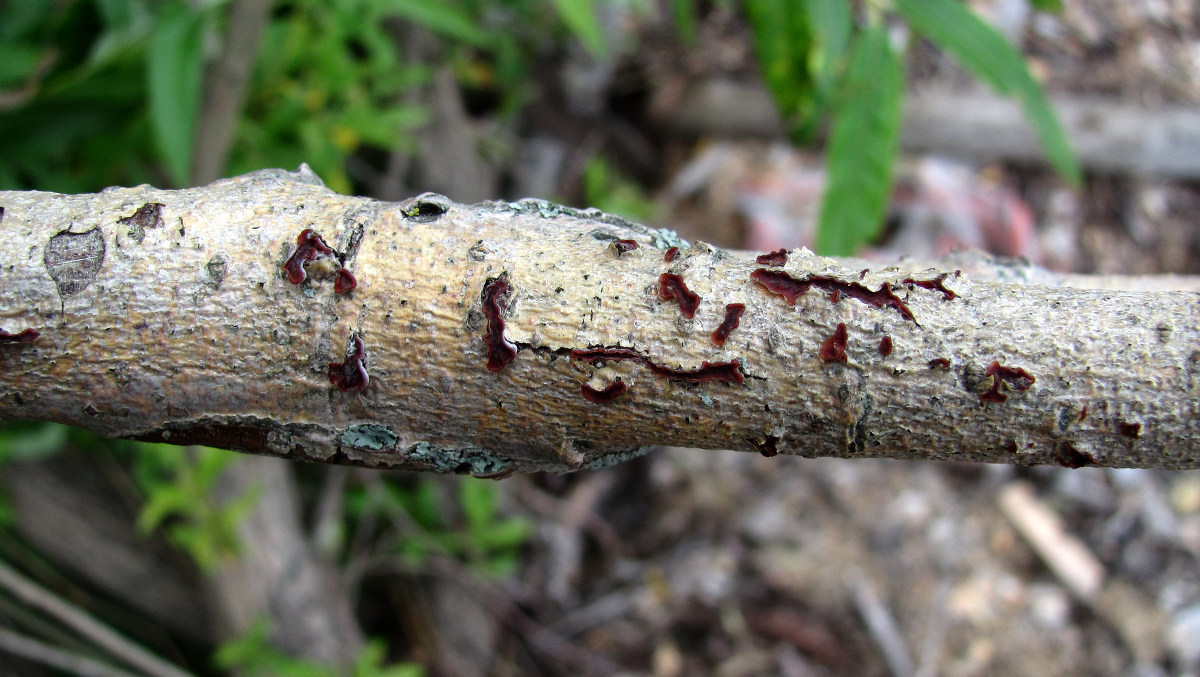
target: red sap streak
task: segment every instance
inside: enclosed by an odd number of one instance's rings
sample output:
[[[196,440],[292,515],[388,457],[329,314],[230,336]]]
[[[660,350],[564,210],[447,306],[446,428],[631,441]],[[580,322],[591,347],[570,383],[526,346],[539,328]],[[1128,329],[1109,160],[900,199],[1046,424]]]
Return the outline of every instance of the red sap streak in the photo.
[[[593,364],[597,362],[609,360],[632,360],[640,362],[647,362],[646,358],[633,349],[619,346],[613,347],[591,347],[587,349],[571,349],[571,359],[583,361]]]
[[[656,375],[676,381],[699,383],[713,380],[743,382],[744,378],[740,370],[739,361],[735,359],[729,362],[716,363],[702,362],[700,367],[690,370],[676,370],[647,361],[647,367]]]
[[[298,235],[296,249],[283,265],[291,284],[301,284],[306,278],[306,273],[304,269],[304,265],[315,260],[320,257],[333,254],[333,250],[328,247],[320,236],[312,229],[305,229]]]
[[[781,249],[757,256],[756,263],[773,267],[782,267],[786,264],[788,257],[787,250],[782,248]]]
[[[35,341],[40,335],[40,333],[30,328],[28,328],[16,334],[12,334],[0,328],[0,344],[23,343],[30,343]]]
[[[782,271],[773,271],[760,268],[751,273],[751,278],[770,292],[783,296],[789,305],[794,305],[797,298],[805,293],[812,287],[838,293],[855,299],[880,308],[887,307],[894,308],[904,319],[915,320],[914,316],[901,299],[885,284],[878,290],[872,290],[858,283],[843,281],[829,276],[811,275],[801,279],[797,279]]]
[[[342,268],[337,271],[334,287],[335,294],[344,294],[349,292],[356,288],[357,284],[356,279],[349,270]]]
[[[1142,429],[1142,423],[1137,423],[1121,422],[1118,427],[1119,433],[1125,436],[1132,437],[1140,437]]]
[[[482,308],[487,320],[487,329],[484,339],[488,354],[487,369],[498,372],[515,359],[517,352],[516,346],[504,337],[505,323],[502,314],[511,293],[511,289],[506,274],[496,278],[491,278],[486,281],[481,294]]]
[[[1002,385],[1007,384],[1009,388],[1019,392],[1027,390],[1037,379],[1021,368],[1011,368],[1000,365],[998,361],[993,361],[984,374],[993,377],[993,383],[991,389],[980,395],[981,401],[987,402],[1004,403],[1007,399],[1007,395],[1001,391]]]
[[[620,380],[617,380],[612,383],[602,390],[597,390],[591,387],[586,383],[581,384],[581,393],[584,398],[593,403],[604,403],[611,402],[625,393],[627,389],[626,385]]]
[[[944,295],[944,300],[951,300],[957,297],[957,294],[944,286],[943,281],[951,274],[944,273],[931,280],[917,280],[910,278],[903,279],[902,284],[910,284],[927,289],[939,291]]]
[[[890,337],[885,336],[880,339],[879,350],[880,354],[885,357],[889,355],[892,351],[893,347]]]
[[[688,289],[680,276],[672,273],[662,273],[659,279],[659,299],[665,301],[674,298],[678,301],[681,313],[685,318],[692,319],[701,300],[699,296]]]
[[[351,334],[351,347],[344,361],[340,363],[328,363],[327,372],[329,380],[342,392],[365,389],[370,381],[363,362],[365,355],[365,345],[361,338],[358,334]]]
[[[725,317],[721,324],[714,330],[711,337],[714,344],[722,347],[732,330],[738,327],[740,318],[745,312],[745,304],[727,304]]]
[[[637,249],[639,245],[636,241],[628,239],[623,239],[619,240],[613,241],[612,246],[616,249],[618,256],[629,251]]]
[[[666,250],[664,254],[664,262],[670,262],[674,261],[679,251],[679,248],[673,246]]]
[[[822,342],[819,351],[819,356],[822,361],[829,362],[839,362],[846,363],[847,359],[845,351],[847,340],[846,324],[840,322],[836,328],[834,334]]]

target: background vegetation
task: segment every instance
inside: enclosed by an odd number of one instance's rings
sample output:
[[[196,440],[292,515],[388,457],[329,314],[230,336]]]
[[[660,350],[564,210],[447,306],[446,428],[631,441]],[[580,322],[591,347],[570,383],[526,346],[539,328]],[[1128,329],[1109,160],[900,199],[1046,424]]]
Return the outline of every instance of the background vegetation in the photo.
[[[850,254],[877,235],[884,216],[897,152],[906,44],[927,38],[955,55],[967,69],[999,92],[1019,98],[1054,167],[1070,182],[1079,182],[1079,170],[1046,101],[1019,54],[990,26],[954,0],[839,1],[765,0],[625,0],[456,0],[288,0],[272,3],[225,162],[224,175],[307,162],[335,191],[370,193],[372,169],[380,171],[385,158],[422,153],[420,139],[435,114],[424,97],[440,70],[449,72],[474,113],[518,128],[526,107],[553,88],[542,80],[564,54],[575,53],[597,62],[612,62],[637,46],[605,21],[613,4],[667,17],[673,39],[698,50],[697,15],[719,6],[741,21],[794,143],[825,148],[828,186],[820,212],[817,246],[825,254]],[[230,31],[231,1],[155,2],[147,0],[16,0],[0,6],[0,188],[90,193],[111,185],[189,186],[194,182],[196,154],[213,140],[200,136],[206,88]],[[326,550],[342,563],[392,557],[405,569],[419,569],[433,557],[454,560],[481,578],[506,577],[517,565],[532,526],[501,513],[494,484],[467,478],[452,484],[427,478],[383,473],[346,480],[345,514],[324,536]],[[109,457],[137,498],[141,533],[164,535],[205,576],[240,554],[236,527],[258,499],[253,490],[225,503],[213,499],[215,485],[238,461],[227,452],[100,439],[53,424],[8,424],[0,430],[0,463],[24,462],[73,449]],[[250,632],[223,645],[183,651],[193,671],[295,676],[335,674],[331,668],[284,655],[270,644],[267,618]],[[627,177],[612,160],[598,152],[588,159],[574,194],[543,197],[582,201],[646,221],[655,215],[648,187]],[[113,658],[57,623],[9,603],[0,604],[2,623],[49,644],[107,661]],[[20,563],[44,584],[68,596],[74,588],[12,534],[13,509],[0,502],[0,559]],[[423,674],[419,663],[401,661],[403,649],[378,641],[367,644],[352,674],[404,676]],[[497,159],[516,154],[512,137],[478,148]],[[322,480],[319,468],[298,468],[307,497]]]

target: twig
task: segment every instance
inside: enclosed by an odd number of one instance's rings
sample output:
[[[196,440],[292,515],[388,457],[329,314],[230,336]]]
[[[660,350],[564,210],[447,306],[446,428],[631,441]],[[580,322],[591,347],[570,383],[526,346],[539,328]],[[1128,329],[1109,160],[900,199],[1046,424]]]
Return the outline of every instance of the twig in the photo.
[[[54,617],[107,651],[116,658],[127,664],[155,677],[188,677],[188,674],[114,631],[77,607],[68,603],[24,577],[0,560],[0,585],[21,601]]]
[[[205,99],[197,130],[191,179],[198,184],[208,183],[221,177],[232,145],[236,124],[243,107],[247,83],[255,62],[261,36],[269,17],[272,0],[236,0],[230,7],[228,32],[225,38],[223,52],[207,71]]]
[[[117,669],[93,659],[77,655],[48,645],[0,626],[0,650],[36,663],[81,677],[138,677],[134,674]]]
[[[855,569],[846,577],[852,589],[855,604],[867,627],[870,634],[878,646],[894,677],[914,677],[915,671],[910,653],[890,612],[879,598],[870,582],[861,570]]]

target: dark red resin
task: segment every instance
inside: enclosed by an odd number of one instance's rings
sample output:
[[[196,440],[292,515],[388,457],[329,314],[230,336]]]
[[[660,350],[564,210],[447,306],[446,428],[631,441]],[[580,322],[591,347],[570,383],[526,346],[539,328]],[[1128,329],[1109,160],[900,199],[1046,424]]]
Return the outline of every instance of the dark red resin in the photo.
[[[780,440],[778,436],[765,435],[762,442],[752,439],[748,440],[752,443],[764,457],[775,457],[778,453],[777,448],[777,444]]]
[[[305,229],[298,235],[296,248],[292,254],[282,266],[287,273],[289,280],[292,284],[300,284],[307,278],[304,265],[324,256],[333,255],[333,250],[328,247],[320,236],[314,229]]]
[[[33,343],[41,334],[33,329],[28,328],[16,334],[12,334],[0,328],[0,344],[25,343]]]
[[[1142,424],[1140,423],[1121,422],[1118,426],[1118,430],[1121,435],[1135,438],[1140,437],[1142,429]]]
[[[1067,442],[1055,452],[1055,460],[1058,465],[1069,468],[1076,469],[1093,465],[1096,463],[1096,458],[1090,453],[1081,451],[1069,442]]]
[[[1088,412],[1088,405],[1086,402],[1082,407],[1082,408],[1077,420],[1080,422],[1084,421],[1086,419]]]
[[[571,359],[587,362],[591,364],[610,360],[617,361],[633,361],[643,365],[656,375],[672,380],[699,383],[713,380],[732,381],[740,384],[744,380],[739,361],[735,359],[729,362],[716,363],[702,362],[700,367],[692,370],[677,370],[655,363],[634,349],[620,346],[610,347],[594,346],[587,349],[571,349]]]
[[[622,239],[620,240],[616,240],[612,242],[612,246],[616,249],[618,256],[632,250],[636,250],[639,246],[636,241],[629,239]]]
[[[342,392],[365,389],[369,381],[369,377],[363,362],[365,358],[365,345],[359,334],[351,334],[350,348],[344,361],[340,363],[330,362],[327,367],[329,380]]]
[[[484,338],[488,354],[487,368],[492,371],[500,371],[516,358],[517,347],[504,337],[505,323],[502,315],[512,291],[506,275],[495,278],[491,278],[486,281],[481,294],[482,308],[487,320],[487,328]]]
[[[335,293],[340,294],[344,294],[349,292],[356,288],[357,284],[356,278],[349,270],[342,268],[337,271],[334,286]]]
[[[887,284],[874,291],[858,283],[846,282],[829,276],[813,275],[800,279],[793,278],[785,272],[760,268],[751,273],[751,279],[770,292],[783,296],[789,305],[794,305],[797,298],[813,287],[835,293],[847,296],[876,307],[892,307],[905,319],[914,320],[913,314],[900,298],[899,299]]]
[[[665,301],[673,298],[678,301],[681,314],[687,319],[692,319],[701,299],[698,295],[690,291],[679,275],[670,273],[663,273],[659,279],[659,299]]]
[[[571,359],[587,362],[591,364],[609,360],[630,360],[645,363],[649,361],[634,349],[618,346],[613,347],[593,347],[586,349],[571,349]]]
[[[822,342],[819,351],[819,356],[822,361],[829,362],[837,362],[846,363],[847,361],[845,350],[847,342],[847,336],[846,325],[843,323],[839,323],[836,328],[834,334]]]
[[[1013,368],[1000,365],[998,361],[993,361],[984,374],[993,377],[993,383],[991,389],[979,395],[982,402],[1004,403],[1007,399],[1007,395],[1001,389],[1006,385],[1010,389],[1022,392],[1026,390],[1036,381],[1035,377],[1020,368]]]
[[[664,262],[670,262],[674,261],[679,252],[679,248],[674,246],[667,249],[664,254]]]
[[[879,352],[883,357],[889,356],[893,349],[893,345],[889,336],[885,336],[881,338],[879,345]]]
[[[655,375],[676,381],[698,383],[716,380],[740,383],[744,380],[739,361],[735,359],[729,362],[710,363],[702,360],[701,366],[691,370],[677,370],[653,363],[647,361],[647,366]]]
[[[732,330],[739,326],[740,317],[745,313],[745,304],[726,304],[726,310],[725,317],[721,324],[714,330],[711,337],[714,344],[719,346],[723,346]]]
[[[951,365],[951,361],[947,358],[941,357],[930,360],[928,364],[930,368],[949,368]]]
[[[584,398],[590,402],[603,404],[614,400],[624,394],[628,388],[621,380],[617,380],[612,383],[602,390],[597,390],[591,387],[586,383],[581,384],[581,393]]]
[[[758,255],[756,258],[756,263],[773,267],[782,267],[786,264],[788,257],[787,250],[782,248],[765,254]]]
[[[931,280],[916,280],[911,278],[907,278],[902,281],[903,284],[911,284],[922,288],[939,291],[943,294],[945,300],[951,300],[957,297],[956,293],[948,289],[944,286],[943,282],[949,275],[949,273],[944,273]]]

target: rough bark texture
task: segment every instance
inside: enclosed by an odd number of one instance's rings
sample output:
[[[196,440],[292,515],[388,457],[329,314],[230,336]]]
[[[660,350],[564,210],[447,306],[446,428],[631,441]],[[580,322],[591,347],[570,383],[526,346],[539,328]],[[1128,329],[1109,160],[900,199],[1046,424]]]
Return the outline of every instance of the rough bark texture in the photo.
[[[10,336],[0,347],[0,418],[61,421],[109,435],[186,444],[196,443],[305,460],[493,475],[513,470],[567,470],[611,464],[661,444],[817,456],[928,458],[1000,462],[1183,468],[1200,466],[1200,295],[1194,292],[1129,292],[1026,285],[1019,268],[996,267],[989,282],[966,271],[878,267],[864,272],[804,251],[791,251],[785,267],[773,267],[590,210],[575,210],[540,201],[460,205],[430,193],[397,204],[336,195],[303,166],[299,172],[265,171],[184,191],[116,187],[92,196],[0,191],[0,327]],[[293,284],[284,268],[304,230],[313,229],[333,251],[304,266],[304,282]],[[732,303],[746,306],[737,326],[719,348],[711,338]],[[352,292],[335,293],[341,267],[358,279]],[[683,294],[667,273],[701,299],[691,318]],[[669,263],[664,250],[680,247]]]

